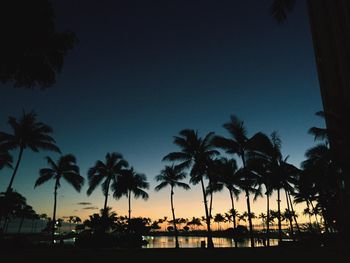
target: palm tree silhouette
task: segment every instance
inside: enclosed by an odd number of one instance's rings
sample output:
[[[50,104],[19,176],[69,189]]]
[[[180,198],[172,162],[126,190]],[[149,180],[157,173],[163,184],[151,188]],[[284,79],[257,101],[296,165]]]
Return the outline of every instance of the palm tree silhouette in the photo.
[[[234,198],[238,200],[240,192],[240,179],[237,173],[237,164],[235,159],[232,159],[222,158],[218,160],[217,159],[216,165],[217,164],[215,168],[220,175],[220,179],[219,179],[228,190],[230,195],[231,205],[231,211],[235,211]],[[231,213],[232,217],[233,227],[235,229],[237,225],[236,224],[236,213]]]
[[[212,239],[212,235],[210,227],[210,215],[208,207],[207,199],[207,195],[206,188],[204,184],[204,176],[207,175],[208,169],[209,164],[214,156],[219,154],[219,152],[215,150],[211,142],[215,133],[210,132],[203,138],[199,137],[198,132],[188,129],[180,131],[179,136],[174,136],[174,144],[180,147],[181,151],[177,152],[173,152],[164,157],[163,160],[172,161],[176,161],[181,162],[178,166],[186,168],[191,168],[190,173],[190,182],[194,185],[201,183],[202,192],[203,196],[205,211],[205,215],[207,227],[207,236],[208,248],[213,248],[214,246]]]
[[[161,183],[155,187],[155,190],[158,191],[168,186],[170,186],[170,196],[171,208],[173,219],[174,228],[175,240],[175,248],[179,248],[178,236],[178,232],[176,222],[175,212],[173,200],[174,190],[175,187],[180,187],[186,190],[190,189],[189,185],[179,181],[184,179],[187,175],[183,172],[183,168],[177,166],[171,165],[173,166],[167,166],[162,170],[161,170],[160,174],[156,176],[156,181]]]
[[[343,211],[339,211],[340,206],[339,205],[341,198],[338,196],[342,194],[341,188],[342,183],[341,176],[342,178],[341,170],[337,162],[334,161],[333,151],[328,146],[326,142],[315,146],[306,151],[305,155],[307,159],[302,162],[301,166],[303,170],[300,180],[309,182],[309,189],[306,188],[307,184],[303,187],[307,189],[299,189],[307,192],[303,193],[307,199],[310,194],[309,201],[308,201],[312,208],[312,211],[316,211],[316,207],[313,205],[313,201],[317,201],[320,210],[323,216],[326,231],[329,232],[328,227],[333,224],[339,224],[336,218],[342,218]],[[341,228],[345,223],[341,221],[341,225],[335,225]],[[296,186],[300,187],[299,182]]]
[[[55,231],[56,217],[57,195],[57,191],[59,187],[60,189],[61,183],[61,179],[63,179],[68,183],[73,186],[76,191],[80,192],[82,186],[84,182],[84,178],[80,174],[79,168],[76,163],[76,159],[73,155],[69,154],[60,157],[56,163],[49,157],[46,157],[47,163],[48,161],[49,168],[40,169],[40,173],[39,178],[36,180],[34,188],[35,187],[39,186],[47,182],[51,179],[55,181],[54,188],[54,204],[52,222],[53,223],[52,228],[52,244],[54,244],[55,236],[54,237]]]
[[[24,113],[19,121],[14,117],[9,117],[8,123],[13,131],[13,134],[6,133],[4,132],[0,132],[0,141],[5,149],[14,149],[19,148],[19,152],[16,164],[13,171],[10,182],[7,188],[8,192],[12,187],[13,182],[17,172],[19,165],[21,161],[24,150],[28,148],[35,152],[39,152],[39,150],[48,150],[60,153],[60,149],[56,146],[55,141],[50,135],[53,131],[51,127],[41,122],[38,122],[36,114],[33,111],[29,113],[22,112]]]
[[[206,193],[210,196],[209,207],[209,217],[212,218],[213,201],[214,193],[216,192],[220,192],[224,189],[224,185],[221,179],[221,174],[219,171],[220,161],[215,159],[216,160],[209,160],[208,162],[207,177],[209,181],[206,189]]]
[[[219,231],[221,230],[220,223],[221,223],[225,222],[225,218],[222,214],[218,213],[214,216],[214,223],[215,221],[218,225],[217,230]]]
[[[221,136],[216,136],[213,141],[214,145],[225,150],[229,154],[236,154],[242,159],[243,169],[240,170],[243,185],[242,189],[245,191],[246,197],[248,214],[249,230],[251,243],[251,247],[254,247],[253,229],[252,218],[250,217],[251,213],[250,200],[250,191],[254,191],[254,187],[255,181],[251,178],[247,178],[253,174],[251,174],[246,164],[247,158],[250,153],[264,151],[266,146],[266,141],[268,140],[265,135],[261,133],[257,133],[249,139],[247,136],[247,131],[244,125],[244,122],[234,115],[231,115],[230,122],[224,124],[223,127],[230,133],[230,138],[226,138]]]
[[[132,193],[136,199],[140,197],[144,200],[148,200],[149,194],[143,190],[149,188],[149,183],[145,180],[148,180],[144,174],[137,173],[132,167],[123,171],[116,181],[113,181],[112,186],[113,194],[114,198],[119,199],[123,196],[126,196],[128,199],[128,221],[130,224],[131,214],[131,195]]]
[[[112,211],[112,207],[107,207],[105,208],[100,210],[100,213],[94,213],[93,215],[89,215],[89,219],[88,219],[83,222],[84,226],[89,227],[93,232],[98,233],[104,233],[104,232],[114,228],[118,219],[116,213]]]
[[[128,163],[124,160],[122,155],[118,153],[114,152],[112,153],[107,153],[105,157],[105,162],[100,160],[96,161],[95,165],[88,170],[88,175],[89,187],[87,191],[87,195],[91,195],[98,185],[103,181],[102,186],[102,190],[105,197],[103,209],[107,209],[107,203],[108,199],[109,191],[111,184],[117,180],[117,177],[121,175],[124,170],[128,167]]]

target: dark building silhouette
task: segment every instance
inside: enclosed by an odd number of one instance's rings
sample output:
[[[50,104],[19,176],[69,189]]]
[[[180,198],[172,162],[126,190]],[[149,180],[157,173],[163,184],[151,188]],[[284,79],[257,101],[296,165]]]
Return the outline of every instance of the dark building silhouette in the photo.
[[[331,131],[337,131],[330,133],[330,145],[338,160],[342,163],[342,167],[345,171],[345,177],[344,177],[347,196],[349,196],[349,173],[349,166],[346,154],[347,148],[349,145],[349,138],[345,135],[349,130],[348,117],[350,106],[350,0],[307,0],[308,6],[317,67],[321,93],[324,110],[328,115],[326,113],[326,119],[327,129]],[[333,119],[330,115],[337,116]],[[344,219],[348,216],[344,215]]]

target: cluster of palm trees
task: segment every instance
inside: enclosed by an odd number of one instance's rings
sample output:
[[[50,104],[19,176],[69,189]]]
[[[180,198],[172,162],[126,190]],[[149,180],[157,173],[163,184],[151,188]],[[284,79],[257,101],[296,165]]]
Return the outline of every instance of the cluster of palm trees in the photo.
[[[37,117],[34,112],[24,113],[18,121],[15,117],[9,117],[8,123],[12,129],[12,133],[0,132],[0,168],[8,167],[13,169],[12,175],[9,184],[7,188],[5,197],[9,195],[13,190],[12,186],[24,153],[28,149],[37,152],[40,150],[48,150],[59,153],[61,152],[51,134],[53,131],[51,127],[41,122],[37,121]],[[141,197],[147,201],[149,195],[145,191],[149,186],[145,175],[137,173],[133,168],[129,168],[128,162],[124,160],[122,155],[118,153],[107,153],[105,162],[99,160],[88,172],[89,186],[87,193],[89,196],[99,184],[103,181],[102,186],[103,193],[105,196],[104,211],[107,211],[107,201],[110,188],[112,189],[114,198],[118,199],[124,196],[128,196],[129,206],[129,221],[131,217],[131,196],[133,193],[136,198]],[[51,180],[54,180],[54,204],[52,220],[52,243],[55,239],[55,227],[57,223],[56,217],[57,199],[57,194],[63,179],[77,191],[80,192],[84,182],[84,177],[80,174],[80,170],[75,156],[71,154],[66,155],[61,155],[57,161],[53,160],[50,156],[46,157],[48,167],[40,169],[38,178],[35,183],[35,187],[39,186]],[[18,158],[13,168],[13,159],[10,153],[13,150],[18,150]],[[6,202],[10,202],[9,198]]]
[[[282,242],[282,220],[288,220],[293,238],[301,233],[293,203],[304,202],[315,210],[314,201],[321,212],[324,223],[324,231],[336,231],[335,219],[336,211],[331,212],[332,196],[336,201],[342,187],[338,184],[337,175],[340,171],[331,160],[327,144],[319,145],[306,152],[306,159],[302,164],[302,170],[287,162],[289,157],[283,157],[281,150],[281,139],[275,131],[269,137],[260,131],[249,138],[244,122],[237,117],[232,115],[229,121],[222,126],[228,131],[228,137],[215,135],[212,131],[201,138],[197,131],[189,129],[182,130],[174,139],[174,144],[179,147],[179,151],[173,152],[165,156],[162,160],[174,162],[171,166],[167,166],[156,179],[162,183],[156,189],[162,188],[167,185],[171,185],[171,209],[174,218],[173,195],[173,188],[180,185],[189,190],[189,186],[180,182],[185,176],[187,170],[190,176],[190,183],[194,185],[200,184],[202,191],[206,225],[208,235],[207,239],[208,247],[213,247],[211,228],[212,209],[214,193],[223,189],[227,189],[230,195],[233,227],[237,227],[237,213],[235,209],[235,199],[239,198],[240,193],[244,194],[246,201],[251,247],[254,247],[254,232],[252,220],[255,216],[251,209],[251,198],[255,199],[264,194],[266,198],[266,214],[263,215],[266,226],[267,245],[269,245],[270,227],[271,221],[276,217],[278,221],[279,241]],[[270,197],[273,192],[277,192],[277,212],[270,210]],[[282,190],[286,197],[286,211],[282,214],[281,207],[281,198]],[[311,128],[309,132],[320,137],[323,130],[322,138],[325,138],[323,129]],[[222,216],[215,215],[217,222],[221,222]],[[239,166],[233,156],[239,157],[240,167]],[[174,222],[175,235],[177,235],[176,226]]]
[[[164,167],[155,178],[159,184],[155,187],[156,192],[169,186],[172,221],[177,247],[179,247],[177,225],[179,221],[175,214],[174,203],[174,192],[177,187],[189,190],[191,186],[183,181],[189,173],[189,183],[193,185],[199,184],[201,188],[205,214],[204,219],[206,225],[208,237],[207,241],[208,247],[213,247],[211,224],[212,217],[216,223],[222,222],[223,215],[212,216],[214,193],[226,189],[230,197],[230,215],[233,228],[237,228],[237,221],[242,219],[235,208],[235,203],[243,193],[248,211],[244,214],[248,222],[251,246],[254,247],[254,232],[252,220],[255,216],[251,209],[251,201],[263,195],[266,197],[266,214],[261,216],[266,226],[267,243],[269,246],[270,224],[275,217],[278,221],[279,239],[282,242],[282,222],[284,218],[289,221],[292,236],[300,234],[300,230],[293,204],[305,202],[307,208],[304,212],[316,214],[322,216],[324,231],[337,231],[337,213],[335,209],[342,186],[342,172],[334,161],[327,140],[327,130],[315,127],[309,130],[316,138],[326,140],[322,143],[306,152],[306,159],[302,164],[302,170],[288,163],[288,157],[283,157],[281,150],[281,140],[275,131],[269,137],[260,131],[249,138],[244,122],[234,115],[222,126],[228,131],[228,137],[216,135],[211,131],[202,138],[197,131],[189,129],[182,130],[174,139],[174,143],[180,150],[166,154],[162,161],[172,162]],[[102,211],[102,219],[108,219],[108,198],[111,194],[116,200],[124,196],[128,198],[128,223],[131,219],[131,196],[147,200],[149,196],[145,190],[149,188],[146,176],[137,172],[128,163],[120,153],[107,153],[104,160],[98,160],[88,171],[87,177],[89,186],[87,192],[89,196],[100,184],[105,198]],[[12,186],[20,164],[27,149],[33,151],[46,150],[61,153],[55,141],[51,136],[53,131],[51,127],[37,120],[34,112],[24,113],[20,119],[10,117],[8,123],[12,129],[12,133],[0,132],[0,168],[10,167],[13,171],[6,193],[13,192]],[[40,169],[38,178],[35,183],[35,188],[50,180],[54,180],[54,204],[52,220],[52,241],[54,241],[56,219],[57,193],[63,179],[77,191],[81,191],[84,181],[74,154],[61,155],[57,161],[46,156],[48,167]],[[270,210],[270,197],[273,192],[277,192],[277,212]],[[283,213],[280,205],[282,192],[286,197],[287,210]],[[11,154],[13,150],[19,151],[15,165]],[[238,157],[238,162],[234,157]]]

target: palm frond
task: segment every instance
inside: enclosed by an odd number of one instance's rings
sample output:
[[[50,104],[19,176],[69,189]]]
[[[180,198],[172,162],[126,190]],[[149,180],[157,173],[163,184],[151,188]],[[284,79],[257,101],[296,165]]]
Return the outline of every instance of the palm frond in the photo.
[[[143,190],[139,188],[135,188],[137,189],[133,189],[132,191],[134,195],[135,198],[137,198],[141,197],[142,199],[147,200],[149,197],[148,193]]]
[[[181,182],[177,182],[176,181],[175,186],[185,189],[183,190],[190,190],[190,186],[188,184]]]
[[[162,182],[154,188],[156,189],[154,190],[159,191],[164,188],[168,186],[169,184],[170,183],[163,181],[165,182]]]
[[[36,181],[34,187],[35,187],[39,186],[53,178],[56,174],[56,172],[52,169],[44,168],[39,171],[40,175],[38,179]]]
[[[83,187],[84,182],[84,178],[78,173],[72,171],[68,171],[63,173],[63,177],[66,181],[69,184],[73,186],[76,191],[80,192],[82,185]]]
[[[313,127],[308,130],[308,133],[314,136],[314,140],[316,141],[317,140],[327,140],[328,138],[328,130],[325,128],[324,128]]]

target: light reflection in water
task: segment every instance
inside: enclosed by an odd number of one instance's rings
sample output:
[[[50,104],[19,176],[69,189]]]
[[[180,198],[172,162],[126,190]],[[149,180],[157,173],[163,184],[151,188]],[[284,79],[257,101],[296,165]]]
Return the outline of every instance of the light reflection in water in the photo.
[[[169,236],[144,236],[143,238],[148,241],[148,245],[142,246],[145,248],[175,248],[175,237]],[[190,237],[178,236],[180,247],[185,248],[197,248],[201,247],[201,241],[206,241],[206,237],[202,237],[188,236]],[[235,247],[235,241],[231,238],[217,237],[213,237],[214,247]],[[237,240],[237,247],[250,247],[250,240],[247,238]],[[270,245],[275,247],[278,243],[278,239],[270,239]],[[265,246],[261,240],[255,240],[255,247]]]

